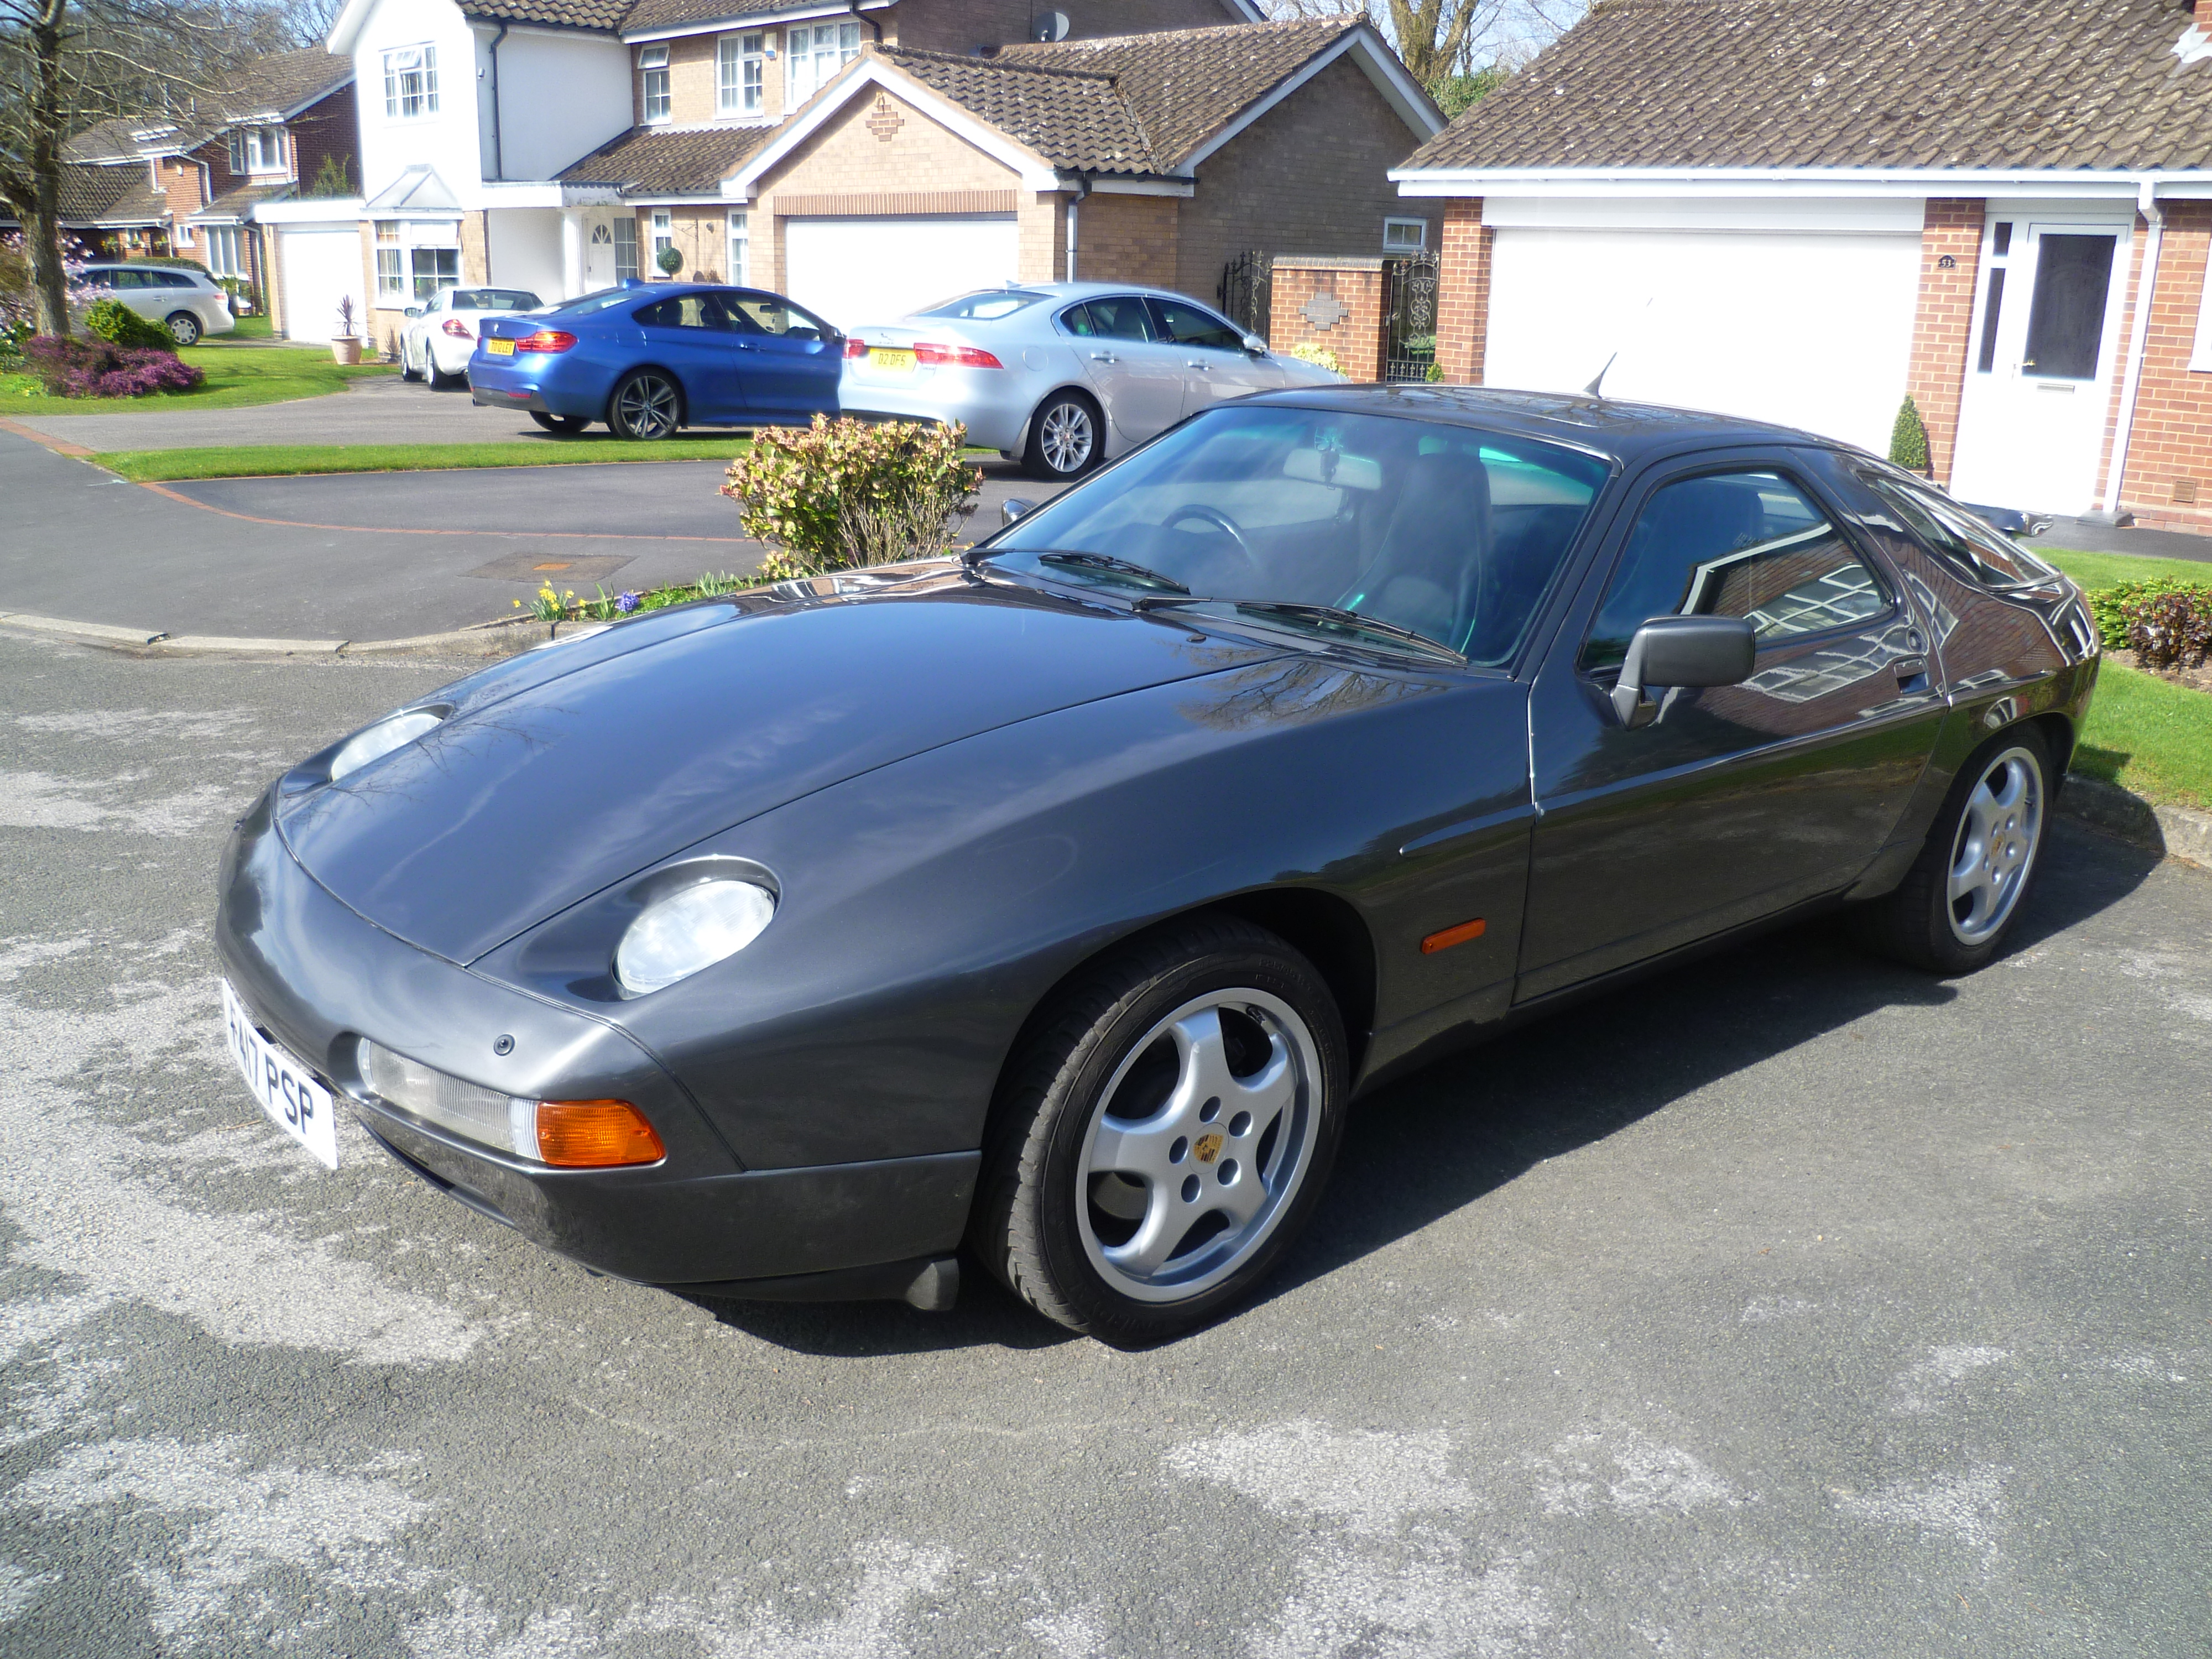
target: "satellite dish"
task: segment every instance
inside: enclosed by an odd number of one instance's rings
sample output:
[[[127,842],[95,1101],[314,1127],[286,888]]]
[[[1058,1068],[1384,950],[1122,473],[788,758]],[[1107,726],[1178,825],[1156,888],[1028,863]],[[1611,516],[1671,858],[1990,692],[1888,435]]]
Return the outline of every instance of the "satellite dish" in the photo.
[[[1054,10],[1035,15],[1031,27],[1031,39],[1037,42],[1056,42],[1066,39],[1071,28],[1070,20],[1065,13]]]

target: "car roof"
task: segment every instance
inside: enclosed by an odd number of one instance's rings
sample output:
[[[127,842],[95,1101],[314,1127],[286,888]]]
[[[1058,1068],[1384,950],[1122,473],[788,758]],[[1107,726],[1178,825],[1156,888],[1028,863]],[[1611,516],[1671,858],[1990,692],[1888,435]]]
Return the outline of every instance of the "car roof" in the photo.
[[[1578,394],[1445,386],[1358,386],[1296,387],[1260,393],[1241,402],[1316,407],[1416,419],[1532,437],[1608,453],[1626,464],[1672,450],[1781,444],[1841,448],[1835,441],[1806,431],[1732,416]]]

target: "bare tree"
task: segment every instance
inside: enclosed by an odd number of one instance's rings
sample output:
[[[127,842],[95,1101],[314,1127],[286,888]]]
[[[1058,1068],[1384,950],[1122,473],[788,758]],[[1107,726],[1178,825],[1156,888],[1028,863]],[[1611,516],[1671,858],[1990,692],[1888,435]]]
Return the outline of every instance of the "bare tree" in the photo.
[[[59,335],[68,332],[60,230],[63,145],[70,136],[101,119],[117,116],[191,118],[203,102],[216,100],[239,64],[281,43],[280,15],[264,5],[228,0],[0,0],[0,199],[22,220],[30,261],[38,331]]]
[[[1411,72],[1453,114],[1472,99],[1454,95],[1453,82],[1517,69],[1581,16],[1589,0],[1267,0],[1270,10],[1278,17],[1366,16],[1391,42]]]

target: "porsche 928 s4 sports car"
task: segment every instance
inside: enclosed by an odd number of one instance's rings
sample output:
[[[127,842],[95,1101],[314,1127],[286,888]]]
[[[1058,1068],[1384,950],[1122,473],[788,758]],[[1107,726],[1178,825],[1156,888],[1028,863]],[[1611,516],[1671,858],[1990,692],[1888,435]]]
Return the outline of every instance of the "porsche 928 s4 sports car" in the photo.
[[[1054,1320],[1118,1342],[1160,1338],[1248,1292],[1314,1211],[1353,1095],[1477,1032],[1749,926],[1839,903],[1889,952],[1942,974],[1988,962],[2019,915],[2099,667],[2098,636],[2073,586],[1908,474],[1804,433],[1585,398],[1424,387],[1288,390],[1207,410],[958,556],[814,580],[663,611],[491,667],[398,710],[285,772],[240,825],[223,861],[218,930],[231,1042],[270,1113],[330,1161],[339,1107],[434,1187],[606,1273],[709,1296],[949,1297],[964,1252]]]

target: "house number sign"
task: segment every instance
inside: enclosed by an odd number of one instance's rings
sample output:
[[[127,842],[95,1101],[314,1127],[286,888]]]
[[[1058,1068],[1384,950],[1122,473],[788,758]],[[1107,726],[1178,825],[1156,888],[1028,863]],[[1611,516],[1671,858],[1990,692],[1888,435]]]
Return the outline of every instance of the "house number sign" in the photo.
[[[1322,291],[1311,295],[1302,308],[1302,315],[1317,331],[1327,331],[1349,314],[1349,310],[1333,292]]]

